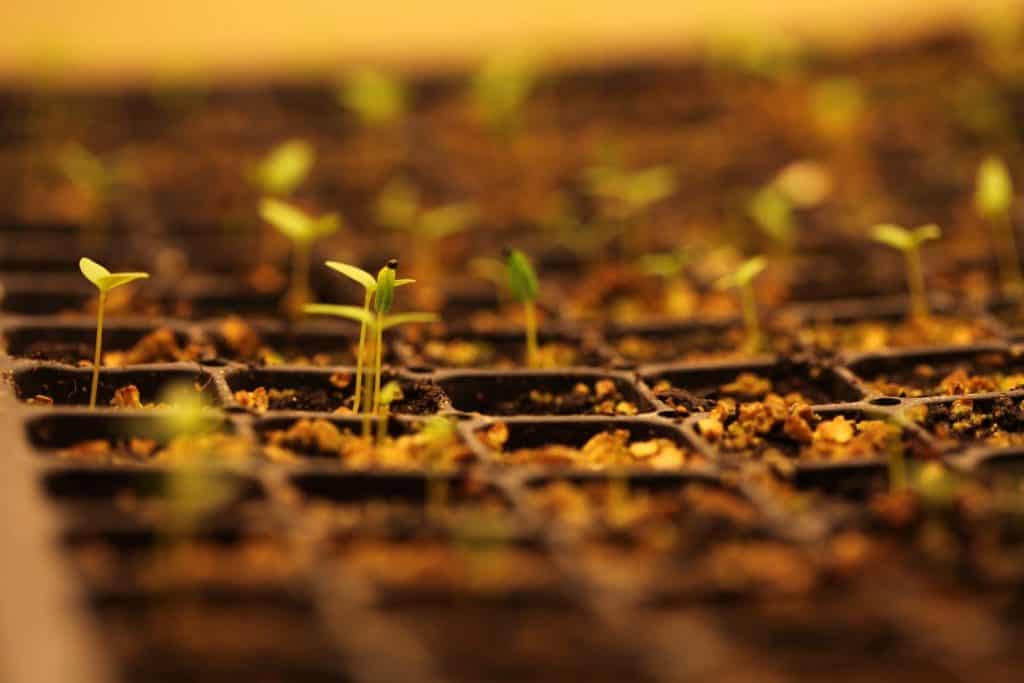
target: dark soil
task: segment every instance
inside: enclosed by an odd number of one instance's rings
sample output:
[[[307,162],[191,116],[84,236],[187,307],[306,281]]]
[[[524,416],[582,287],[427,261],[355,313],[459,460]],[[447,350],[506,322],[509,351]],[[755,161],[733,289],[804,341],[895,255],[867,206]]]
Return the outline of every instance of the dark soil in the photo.
[[[338,389],[306,384],[297,384],[270,391],[269,409],[318,412],[334,412],[341,408],[351,408],[353,401],[352,388]],[[436,385],[424,382],[402,382],[403,397],[391,403],[391,412],[416,415],[431,415],[437,412],[443,400],[444,393]]]

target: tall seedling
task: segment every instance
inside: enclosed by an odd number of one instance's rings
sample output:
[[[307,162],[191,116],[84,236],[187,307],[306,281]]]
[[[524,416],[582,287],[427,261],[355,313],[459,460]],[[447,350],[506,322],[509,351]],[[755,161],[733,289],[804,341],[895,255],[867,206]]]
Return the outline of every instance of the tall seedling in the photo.
[[[749,352],[759,351],[763,345],[760,323],[753,283],[754,279],[764,270],[767,264],[766,259],[762,256],[756,256],[742,263],[735,271],[720,278],[714,285],[718,290],[736,289],[740,299],[743,317],[746,329],[746,336],[745,349]]]
[[[999,269],[1003,295],[1007,300],[1019,300],[1024,292],[1024,287],[1017,247],[1017,241],[1011,213],[1013,198],[1012,180],[1004,161],[998,157],[990,156],[983,160],[978,170],[975,195],[975,207],[989,225],[999,262]]]
[[[921,245],[928,241],[938,239],[941,235],[941,229],[935,224],[924,225],[911,230],[892,224],[884,224],[873,227],[872,235],[875,240],[901,251],[905,255],[906,273],[910,298],[910,317],[920,320],[927,319],[930,313],[921,256]]]
[[[286,298],[286,308],[293,314],[301,311],[301,307],[310,301],[309,268],[310,251],[313,243],[317,240],[335,233],[341,225],[341,220],[337,213],[330,213],[314,219],[295,206],[274,198],[265,198],[260,205],[261,216],[292,242],[292,273],[289,292]]]
[[[539,281],[535,271],[528,257],[521,251],[517,249],[508,250],[506,258],[506,282],[513,298],[524,306],[524,316],[526,340],[526,359],[527,365],[533,367],[538,364],[538,348],[536,310],[536,300],[539,294]]]
[[[99,290],[93,374],[92,376],[89,409],[95,408],[100,367],[101,363],[104,309],[107,295],[111,290],[136,280],[148,278],[150,274],[143,272],[132,272],[112,273],[103,266],[88,258],[82,257],[79,263],[81,273]]]

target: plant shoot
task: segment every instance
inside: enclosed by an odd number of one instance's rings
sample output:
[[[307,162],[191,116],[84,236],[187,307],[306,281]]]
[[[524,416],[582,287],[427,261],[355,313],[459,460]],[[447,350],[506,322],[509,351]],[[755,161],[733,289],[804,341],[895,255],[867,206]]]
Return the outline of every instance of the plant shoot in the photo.
[[[337,213],[326,214],[317,218],[313,218],[295,206],[274,198],[264,198],[260,205],[261,216],[292,242],[292,273],[289,292],[286,298],[286,308],[291,312],[298,312],[310,300],[309,269],[310,252],[313,242],[334,233],[340,228],[341,220]]]
[[[754,279],[764,270],[767,264],[765,257],[761,256],[756,256],[744,262],[734,271],[720,278],[714,285],[718,290],[736,289],[739,295],[746,332],[745,349],[749,352],[758,352],[762,347],[763,343],[759,317],[753,283]]]
[[[929,306],[925,284],[921,255],[921,245],[925,242],[937,239],[941,236],[941,229],[935,224],[924,225],[911,230],[892,224],[881,224],[872,229],[873,239],[901,251],[904,255],[906,266],[906,273],[910,298],[910,317],[923,320],[929,317]]]
[[[272,149],[251,171],[251,180],[263,194],[281,197],[291,195],[309,174],[315,160],[315,152],[307,141],[295,139],[283,143]]]
[[[999,262],[999,271],[1004,298],[1017,301],[1024,293],[1024,285],[1018,253],[1016,235],[1012,219],[1013,186],[1011,177],[1004,161],[996,156],[989,156],[983,160],[978,169],[974,201],[976,209],[989,225]]]
[[[528,366],[533,367],[537,365],[539,360],[537,333],[536,308],[536,300],[539,294],[539,281],[532,264],[526,254],[517,249],[511,249],[506,255],[506,283],[513,299],[523,305],[526,339],[526,361]]]
[[[384,72],[370,68],[361,68],[349,73],[337,94],[339,103],[357,115],[364,125],[369,126],[385,125],[400,120],[405,114],[407,107],[407,93],[404,84],[398,79]]]
[[[104,309],[107,295],[111,290],[136,280],[148,278],[150,274],[143,272],[133,272],[111,273],[107,268],[88,258],[82,257],[79,263],[80,269],[84,277],[92,283],[99,291],[93,373],[92,377],[89,408],[94,410],[96,403],[99,374],[101,362]]]

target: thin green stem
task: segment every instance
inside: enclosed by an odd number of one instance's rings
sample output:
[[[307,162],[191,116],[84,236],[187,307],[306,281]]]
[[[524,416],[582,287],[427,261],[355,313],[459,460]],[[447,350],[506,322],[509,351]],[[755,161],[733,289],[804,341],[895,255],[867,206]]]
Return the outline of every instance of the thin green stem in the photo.
[[[90,395],[90,409],[94,409],[96,404],[102,349],[102,345],[103,323],[106,293],[101,291],[99,295],[96,332],[94,363]]]
[[[759,351],[762,346],[762,338],[756,300],[753,288],[749,283],[739,286],[739,293],[743,317],[747,333],[747,338],[745,344],[748,351],[752,352]]]
[[[527,300],[524,304],[524,311],[526,342],[526,362],[528,366],[535,367],[538,363],[538,346],[537,333],[536,310],[535,302]]]
[[[997,255],[999,259],[1000,273],[1004,297],[1009,300],[1017,300],[1024,292],[1024,280],[1018,255],[1016,234],[1009,214],[1004,213],[991,220],[991,227],[995,239]]]
[[[910,297],[910,308],[912,317],[919,319],[926,319],[929,315],[929,306],[926,293],[924,277],[919,245],[905,251],[908,286]]]
[[[289,303],[290,313],[295,316],[302,310],[302,306],[309,301],[309,269],[310,247],[308,243],[303,241],[295,241],[293,249],[292,278],[290,285]]]
[[[378,446],[383,444],[387,434],[387,428],[389,415],[389,411],[385,406],[381,411],[381,413],[378,418],[377,427],[377,434],[376,441]]]
[[[357,356],[356,383],[355,383],[353,403],[353,412],[358,414],[360,410],[361,397],[365,361],[367,324],[364,320],[361,324]],[[372,292],[367,288],[364,300],[364,306],[363,311],[368,314],[372,297]]]
[[[375,328],[376,336],[376,348],[374,368],[373,414],[378,414],[380,407],[381,381],[383,335],[382,325],[383,321],[383,314],[379,311],[377,315]]]

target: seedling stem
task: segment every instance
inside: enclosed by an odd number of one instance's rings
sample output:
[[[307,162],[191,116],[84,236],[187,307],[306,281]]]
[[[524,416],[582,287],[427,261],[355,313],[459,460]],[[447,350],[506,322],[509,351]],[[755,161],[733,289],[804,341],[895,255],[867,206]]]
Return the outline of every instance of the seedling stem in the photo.
[[[762,272],[766,266],[766,260],[762,255],[750,259],[741,264],[735,271],[720,278],[714,285],[716,289],[736,289],[740,300],[741,308],[747,335],[746,334],[745,350],[752,353],[758,351],[762,348],[763,342],[753,283],[754,278]]]
[[[883,224],[875,227],[872,232],[873,239],[899,250],[904,254],[906,266],[908,286],[910,297],[910,314],[913,319],[926,320],[930,314],[920,250],[924,242],[936,239],[941,236],[941,230],[937,225],[929,224],[910,230],[894,224]]]
[[[536,315],[536,299],[539,293],[539,280],[527,255],[518,249],[511,249],[506,254],[506,281],[513,298],[524,305],[524,317],[526,340],[526,361],[528,366],[535,367],[539,361]]]
[[[978,170],[975,197],[975,207],[990,225],[999,262],[999,269],[1004,297],[1009,300],[1019,300],[1024,292],[1024,280],[1018,255],[1016,235],[1013,225],[1011,211],[1013,200],[1013,189],[1011,177],[1004,161],[996,156],[988,156],[981,164]]]

